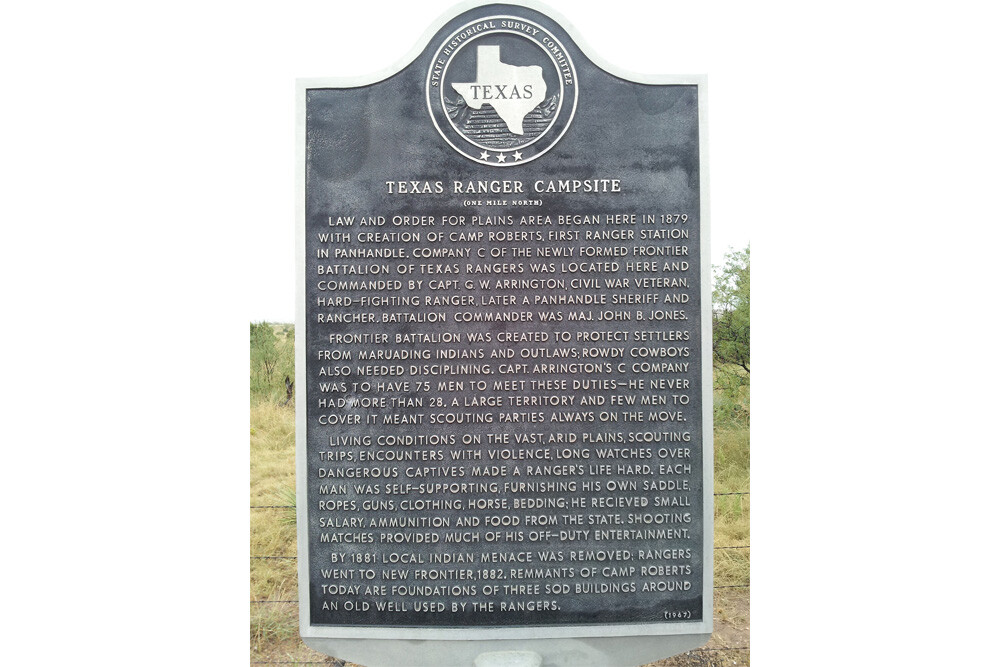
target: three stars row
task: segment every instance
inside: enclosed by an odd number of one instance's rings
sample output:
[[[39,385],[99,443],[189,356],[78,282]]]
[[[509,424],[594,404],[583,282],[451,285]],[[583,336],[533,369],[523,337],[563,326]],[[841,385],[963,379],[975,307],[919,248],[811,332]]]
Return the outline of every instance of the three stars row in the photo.
[[[502,163],[506,162],[507,155],[503,153],[499,153],[495,156],[498,163]],[[480,155],[480,159],[485,161],[489,160],[491,156],[488,151],[483,151]],[[520,151],[515,151],[513,154],[514,160],[515,162],[522,159],[522,154]]]

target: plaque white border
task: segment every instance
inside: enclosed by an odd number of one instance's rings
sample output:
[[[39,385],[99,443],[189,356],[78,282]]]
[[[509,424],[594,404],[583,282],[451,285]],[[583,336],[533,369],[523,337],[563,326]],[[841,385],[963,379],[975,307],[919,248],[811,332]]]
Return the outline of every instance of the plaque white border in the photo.
[[[296,388],[296,451],[299,624],[302,640],[317,651],[369,665],[471,665],[479,654],[498,651],[533,651],[562,665],[603,667],[634,665],[667,657],[704,645],[711,636],[713,625],[714,581],[714,467],[712,350],[711,343],[712,319],[706,77],[702,75],[653,75],[632,72],[616,66],[597,55],[569,21],[557,11],[533,0],[502,2],[468,0],[457,5],[430,24],[408,53],[395,64],[371,75],[330,78],[301,78],[296,80]],[[429,46],[436,33],[447,23],[468,10],[496,4],[515,5],[538,11],[555,20],[593,63],[610,74],[635,83],[659,85],[694,85],[698,92],[700,229],[702,357],[704,558],[702,621],[684,622],[540,626],[468,627],[332,626],[311,624],[308,563],[306,427],[305,290],[305,185],[306,92],[311,89],[360,87],[375,84],[405,69]]]

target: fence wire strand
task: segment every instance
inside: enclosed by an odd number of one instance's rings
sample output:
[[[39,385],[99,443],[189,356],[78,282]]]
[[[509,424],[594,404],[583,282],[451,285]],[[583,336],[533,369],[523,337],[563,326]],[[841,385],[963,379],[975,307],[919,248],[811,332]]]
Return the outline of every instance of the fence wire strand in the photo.
[[[268,506],[250,506],[250,509],[295,509],[295,505],[270,505]],[[728,492],[724,493],[714,493],[713,496],[735,496],[750,495],[750,492]]]
[[[258,555],[251,555],[250,559],[288,559],[297,560],[297,556],[280,556]],[[716,550],[741,549],[749,549],[751,545],[739,545],[737,546],[732,546],[712,547]]]
[[[259,665],[280,664],[322,664],[343,665],[343,662],[309,661],[253,661],[249,664]],[[685,655],[693,653],[731,651],[750,651],[750,646],[733,647],[701,648],[686,652]],[[298,604],[299,600],[251,600],[250,604]],[[295,505],[265,505],[263,506],[250,506],[250,509],[295,509]],[[250,556],[251,559],[282,559],[297,560],[297,556]],[[749,588],[751,584],[714,586],[714,590],[726,589]],[[744,492],[736,492],[714,493],[713,496],[741,496],[750,495],[749,491]],[[740,545],[738,546],[714,547],[714,550],[749,549],[751,545]]]
[[[251,600],[250,604],[276,603],[298,603],[300,600]],[[744,584],[742,585],[733,585],[713,586],[714,589],[743,588],[749,588],[751,584]]]

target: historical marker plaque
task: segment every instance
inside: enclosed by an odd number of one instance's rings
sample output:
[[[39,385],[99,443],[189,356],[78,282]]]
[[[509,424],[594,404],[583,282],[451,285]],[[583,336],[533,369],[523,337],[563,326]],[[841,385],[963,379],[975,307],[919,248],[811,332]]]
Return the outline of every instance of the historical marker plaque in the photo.
[[[630,664],[698,646],[711,631],[711,392],[708,237],[704,201],[700,79],[631,77],[595,60],[561,24],[530,6],[484,3],[438,22],[421,50],[397,72],[370,82],[300,81],[299,319],[297,328],[300,623],[307,643],[349,659],[430,662],[406,640],[428,640],[434,664],[468,664],[477,653],[509,649],[574,656],[574,664]]]

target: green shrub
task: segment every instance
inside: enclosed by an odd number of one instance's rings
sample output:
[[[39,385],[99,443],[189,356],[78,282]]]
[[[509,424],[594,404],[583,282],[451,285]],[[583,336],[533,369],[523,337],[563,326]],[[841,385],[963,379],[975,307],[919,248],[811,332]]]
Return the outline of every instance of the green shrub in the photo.
[[[264,322],[250,324],[250,379],[251,397],[255,400],[284,402],[286,398],[285,377],[294,380],[294,325],[274,325]],[[276,332],[281,331],[280,337]]]

